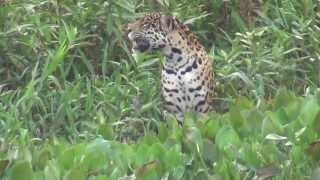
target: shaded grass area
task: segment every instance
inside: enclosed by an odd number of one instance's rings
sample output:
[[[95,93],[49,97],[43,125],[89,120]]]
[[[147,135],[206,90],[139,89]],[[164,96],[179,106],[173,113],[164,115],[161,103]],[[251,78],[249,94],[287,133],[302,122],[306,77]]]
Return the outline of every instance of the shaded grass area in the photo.
[[[240,1],[204,0],[188,1],[124,1],[71,1],[29,0],[25,1],[4,1],[0,6],[0,176],[5,179],[20,179],[27,176],[36,179],[116,179],[120,178],[157,179],[163,178],[176,179],[244,179],[271,177],[278,179],[319,179],[319,135],[320,109],[318,88],[320,84],[320,2],[316,0],[292,1]],[[205,118],[197,120],[192,114],[188,115],[185,125],[181,129],[171,116],[162,112],[159,90],[160,67],[163,57],[156,54],[150,55],[145,54],[132,57],[124,31],[126,23],[148,12],[156,10],[174,14],[189,26],[205,46],[213,60],[216,79],[216,111]]]

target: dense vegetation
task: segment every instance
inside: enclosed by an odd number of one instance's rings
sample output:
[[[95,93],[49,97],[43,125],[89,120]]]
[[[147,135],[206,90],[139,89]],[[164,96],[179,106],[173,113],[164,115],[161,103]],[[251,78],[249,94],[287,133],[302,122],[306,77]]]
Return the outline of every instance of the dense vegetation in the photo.
[[[97,0],[93,1],[77,0],[56,1],[52,0],[3,0],[0,5],[0,179],[26,179],[88,179],[92,180],[113,179],[212,179],[264,179],[272,177],[276,179],[320,179],[320,37],[320,0],[195,0],[191,1],[175,0],[156,0],[152,1],[134,0]],[[205,118],[198,119],[191,113],[186,115],[186,121],[183,127],[179,127],[171,115],[163,113],[159,93],[159,74],[163,56],[156,54],[143,54],[133,57],[124,30],[128,22],[150,11],[161,11],[174,14],[189,26],[205,46],[213,60],[216,80],[215,111]]]

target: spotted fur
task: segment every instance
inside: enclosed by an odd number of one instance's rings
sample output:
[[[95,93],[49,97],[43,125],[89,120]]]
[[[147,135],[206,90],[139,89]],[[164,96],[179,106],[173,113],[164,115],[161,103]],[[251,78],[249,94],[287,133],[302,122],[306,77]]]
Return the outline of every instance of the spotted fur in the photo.
[[[160,50],[166,57],[162,70],[161,83],[161,92],[166,110],[170,112],[176,116],[179,122],[183,122],[183,116],[186,111],[194,111],[203,114],[207,113],[210,109],[213,92],[213,79],[212,64],[203,46],[198,41],[188,27],[183,24],[174,17],[158,13],[151,13],[133,22],[128,25],[128,36],[133,45],[133,52],[142,52]]]

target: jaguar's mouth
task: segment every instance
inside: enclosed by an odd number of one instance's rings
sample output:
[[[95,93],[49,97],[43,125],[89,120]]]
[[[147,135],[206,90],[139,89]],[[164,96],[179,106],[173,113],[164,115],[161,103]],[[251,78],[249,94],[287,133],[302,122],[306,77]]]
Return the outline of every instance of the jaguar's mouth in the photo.
[[[147,51],[150,47],[150,43],[145,39],[135,39],[133,42],[133,51],[136,52],[142,52],[140,53]]]
[[[132,44],[132,51],[135,52],[141,53],[146,51],[150,48],[150,44],[148,40],[147,39],[142,37],[138,37],[132,38],[132,35],[131,37],[129,33],[129,39],[131,40]]]

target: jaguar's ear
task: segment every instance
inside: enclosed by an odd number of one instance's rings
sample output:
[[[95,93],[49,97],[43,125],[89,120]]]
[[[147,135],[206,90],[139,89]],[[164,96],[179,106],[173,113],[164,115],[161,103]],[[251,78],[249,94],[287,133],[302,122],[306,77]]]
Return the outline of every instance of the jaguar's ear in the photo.
[[[175,17],[168,15],[161,15],[161,25],[164,29],[168,31],[172,31],[174,30],[176,25],[175,22],[176,24],[175,19]]]

